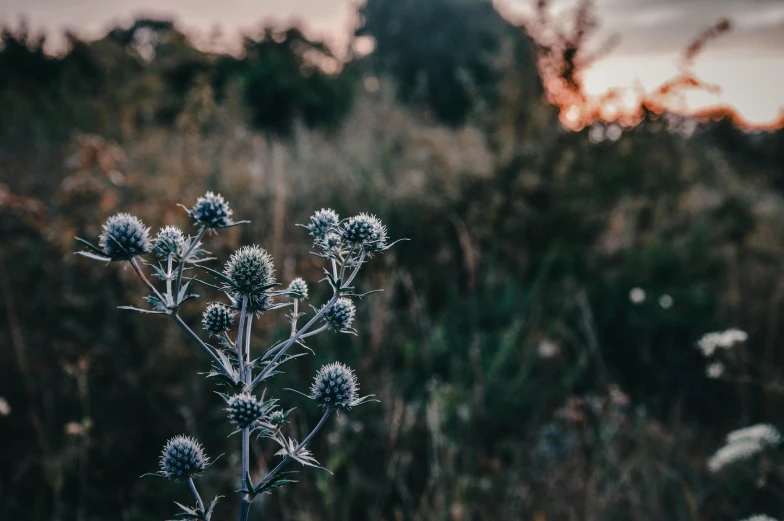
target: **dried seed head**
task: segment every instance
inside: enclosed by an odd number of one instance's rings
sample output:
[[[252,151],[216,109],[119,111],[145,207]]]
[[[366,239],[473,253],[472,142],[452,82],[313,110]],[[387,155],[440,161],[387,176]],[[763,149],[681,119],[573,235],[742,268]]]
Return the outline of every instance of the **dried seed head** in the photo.
[[[197,475],[209,466],[209,460],[200,444],[193,438],[183,435],[179,435],[169,440],[163,449],[160,460],[161,473],[171,479],[185,479]]]
[[[263,405],[252,395],[247,393],[243,393],[232,396],[228,401],[226,409],[228,413],[229,419],[232,423],[236,424],[240,429],[244,429],[252,425],[255,421],[263,416],[265,411]]]
[[[348,330],[353,322],[355,315],[355,307],[352,301],[347,298],[343,297],[338,299],[338,300],[327,309],[323,316],[325,321],[332,328],[340,331],[344,330]]]
[[[292,280],[287,290],[292,293],[291,296],[292,298],[303,299],[308,299],[308,288],[306,282],[301,278],[297,278]]]
[[[261,291],[263,287],[274,283],[274,266],[271,256],[262,248],[253,244],[253,246],[245,246],[236,251],[225,265],[224,273],[233,283],[240,294],[253,294]]]
[[[315,238],[320,239],[330,232],[337,228],[339,221],[339,215],[331,209],[321,209],[313,214],[310,219],[310,223],[306,227]]]
[[[109,218],[103,226],[103,233],[99,239],[99,246],[107,256],[114,260],[128,260],[136,256],[150,252],[153,248],[149,235],[149,229],[136,217],[126,213],[119,213]]]
[[[154,241],[156,251],[160,256],[165,257],[171,254],[176,254],[180,252],[184,244],[185,240],[182,232],[179,228],[172,226],[166,226],[159,231]]]
[[[208,228],[223,228],[235,224],[231,218],[232,212],[229,205],[221,195],[209,191],[203,196],[198,198],[196,203],[189,213],[197,225],[204,226]]]
[[[363,213],[352,217],[344,223],[341,233],[347,244],[352,247],[356,245],[360,246],[370,251],[380,251],[386,248],[387,232],[386,228],[379,219],[372,215]]]
[[[235,312],[228,307],[219,303],[210,303],[204,313],[202,321],[204,329],[212,335],[218,335],[233,327]]]
[[[317,402],[320,406],[341,409],[350,409],[358,399],[358,385],[356,377],[353,371],[342,363],[335,362],[322,367],[317,374],[311,387],[311,398]]]

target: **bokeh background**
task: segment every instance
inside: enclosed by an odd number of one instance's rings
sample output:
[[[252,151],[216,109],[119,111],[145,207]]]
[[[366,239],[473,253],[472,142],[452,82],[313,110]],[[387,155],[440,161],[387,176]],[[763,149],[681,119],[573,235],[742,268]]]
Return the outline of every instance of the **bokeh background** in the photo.
[[[382,400],[334,419],[312,447],[332,475],[307,468],[295,484],[256,501],[253,518],[289,520],[737,520],[758,513],[784,517],[784,459],[778,449],[763,451],[715,471],[706,464],[730,430],[762,422],[784,426],[784,115],[784,14],[779,1],[661,2],[656,9],[631,0],[493,3],[483,0],[367,0],[361,3],[302,2],[302,21],[291,21],[271,3],[221,2],[221,11],[202,2],[172,2],[170,12],[134,11],[134,2],[4,2],[0,7],[0,318],[0,520],[147,520],[168,519],[189,496],[183,484],[137,478],[155,469],[163,442],[182,431],[200,438],[211,455],[227,453],[199,482],[203,495],[231,494],[239,456],[214,385],[203,380],[207,362],[172,322],[116,309],[121,305],[139,305],[145,293],[132,271],[76,256],[75,235],[95,240],[106,217],[121,210],[136,214],[155,230],[166,223],[193,229],[177,203],[191,204],[208,189],[222,193],[247,224],[208,238],[206,247],[222,260],[242,244],[259,243],[274,255],[279,279],[307,278],[316,304],[328,293],[314,284],[322,276],[302,224],[315,209],[332,206],[343,216],[370,210],[387,223],[391,236],[410,238],[377,259],[361,277],[359,289],[385,288],[359,304],[357,336],[321,335],[312,343],[316,354],[296,362],[269,389],[294,411],[290,428],[299,438],[318,420],[319,411],[282,388],[305,388],[320,364],[338,359],[356,367],[362,389]],[[706,356],[696,345],[704,334],[733,327],[748,332],[748,340]],[[261,319],[252,340],[259,348],[288,333],[282,311]],[[252,447],[257,473],[275,461],[273,446]],[[229,496],[218,505],[217,519],[235,517],[236,501]],[[182,315],[196,326],[203,306],[191,302]],[[218,297],[205,287],[204,301]]]

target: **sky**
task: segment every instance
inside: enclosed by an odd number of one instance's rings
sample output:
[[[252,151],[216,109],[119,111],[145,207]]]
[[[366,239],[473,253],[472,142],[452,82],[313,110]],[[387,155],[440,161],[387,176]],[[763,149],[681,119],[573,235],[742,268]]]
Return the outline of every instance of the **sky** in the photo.
[[[784,0],[595,0],[601,26],[597,41],[616,34],[619,42],[612,52],[596,63],[585,75],[585,89],[591,93],[601,93],[612,87],[653,89],[675,73],[679,54],[697,34],[722,17],[730,18],[733,30],[708,45],[695,61],[695,71],[700,78],[721,88],[719,94],[695,93],[687,98],[688,106],[693,109],[720,104],[731,104],[747,121],[763,125],[779,120],[784,107]],[[0,0],[0,23],[17,25],[24,18],[33,29],[46,31],[54,48],[62,43],[61,35],[64,29],[71,29],[86,37],[99,37],[111,24],[128,23],[139,14],[171,17],[198,42],[206,42],[217,27],[225,35],[252,31],[266,21],[290,22],[299,21],[309,27],[312,34],[336,45],[343,43],[354,24],[355,0],[123,0]],[[514,17],[529,13],[534,0],[495,0],[504,14]],[[576,0],[553,0],[553,12],[557,15],[571,8]]]

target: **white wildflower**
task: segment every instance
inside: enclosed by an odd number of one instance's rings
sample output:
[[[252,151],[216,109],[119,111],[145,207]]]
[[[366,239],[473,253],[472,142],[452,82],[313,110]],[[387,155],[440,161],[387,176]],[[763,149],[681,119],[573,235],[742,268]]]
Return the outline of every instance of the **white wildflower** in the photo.
[[[708,461],[708,467],[711,472],[716,472],[726,466],[736,462],[750,458],[767,447],[779,444],[782,436],[776,428],[768,424],[759,424],[753,426],[737,430],[727,434],[727,444],[716,452]]]
[[[644,302],[646,298],[646,292],[642,288],[636,287],[629,291],[629,297],[630,301],[634,304],[640,304]]]
[[[540,358],[550,358],[557,355],[560,351],[559,345],[553,341],[548,339],[544,339],[539,342],[537,348],[537,352]]]
[[[722,332],[713,332],[705,334],[697,343],[697,346],[702,352],[705,357],[712,356],[717,348],[729,349],[738,343],[745,342],[748,337],[747,333],[736,328],[732,328]]]
[[[723,376],[725,369],[724,365],[720,362],[714,362],[709,364],[706,368],[706,377],[713,379],[717,379]]]
[[[754,440],[764,444],[775,445],[780,443],[782,439],[781,433],[773,426],[769,424],[758,424],[733,431],[728,434],[726,439],[728,443],[732,443],[746,439]]]
[[[674,299],[668,294],[665,294],[661,295],[658,301],[659,305],[664,309],[669,309],[673,306],[674,302]]]

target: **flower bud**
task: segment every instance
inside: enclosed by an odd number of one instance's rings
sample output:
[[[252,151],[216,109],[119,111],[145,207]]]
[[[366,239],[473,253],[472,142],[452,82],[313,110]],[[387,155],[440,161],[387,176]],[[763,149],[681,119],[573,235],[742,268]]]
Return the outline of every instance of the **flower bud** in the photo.
[[[209,458],[207,458],[201,445],[193,438],[183,435],[179,435],[169,440],[163,449],[160,460],[161,473],[171,479],[186,479],[196,475],[207,468],[209,465]]]
[[[315,238],[322,238],[337,227],[339,223],[339,215],[331,209],[321,209],[313,214],[310,219],[310,223],[306,227]]]
[[[166,226],[159,231],[154,242],[156,251],[160,256],[165,257],[171,254],[176,254],[180,252],[184,244],[184,237],[182,232],[179,228],[172,226]]]
[[[358,399],[358,386],[356,377],[353,371],[342,363],[334,362],[321,368],[317,374],[311,387],[311,398],[323,407],[329,407],[341,409],[349,409]]]
[[[263,406],[252,394],[242,393],[231,397],[227,403],[227,410],[230,421],[235,424],[242,430],[252,425],[255,421],[263,416],[265,411]]]
[[[228,330],[233,326],[235,313],[228,307],[219,303],[210,303],[204,313],[202,321],[204,329],[212,335],[216,336]]]
[[[323,316],[328,325],[332,328],[340,331],[349,329],[350,328],[355,316],[355,307],[352,301],[347,298],[343,297],[338,299],[338,300],[327,309]]]
[[[275,427],[279,427],[287,423],[286,414],[282,410],[278,409],[270,413],[267,418],[267,422]]]
[[[308,299],[308,288],[306,282],[301,278],[297,278],[292,280],[287,290],[293,294],[289,295],[293,298],[302,299]]]
[[[271,257],[262,247],[254,246],[245,246],[236,251],[225,265],[224,273],[232,282],[240,294],[251,294],[260,291],[262,287],[274,283],[274,265]]]
[[[129,260],[133,257],[147,253],[153,249],[149,236],[149,229],[136,217],[126,213],[119,213],[109,218],[103,226],[103,233],[99,239],[99,246],[107,256],[113,260]]]
[[[221,195],[209,191],[203,196],[198,198],[196,203],[189,212],[196,224],[210,228],[221,228],[230,226],[235,223],[231,220],[232,211],[229,205]]]

